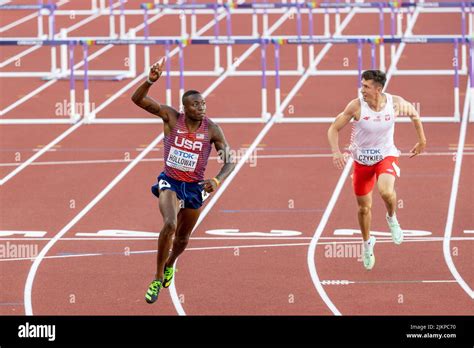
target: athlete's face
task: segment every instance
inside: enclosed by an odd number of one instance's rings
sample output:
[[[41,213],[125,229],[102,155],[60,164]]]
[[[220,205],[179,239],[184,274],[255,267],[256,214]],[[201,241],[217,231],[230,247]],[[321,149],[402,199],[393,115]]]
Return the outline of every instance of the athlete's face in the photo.
[[[377,95],[381,93],[383,88],[379,85],[381,84],[376,83],[372,80],[367,80],[363,79],[361,80],[362,88],[361,86],[361,91],[364,101],[368,102],[373,101],[376,99]]]
[[[206,113],[206,103],[202,95],[198,94],[187,96],[184,103],[184,107],[186,115],[193,120],[198,121],[202,120],[204,117]]]

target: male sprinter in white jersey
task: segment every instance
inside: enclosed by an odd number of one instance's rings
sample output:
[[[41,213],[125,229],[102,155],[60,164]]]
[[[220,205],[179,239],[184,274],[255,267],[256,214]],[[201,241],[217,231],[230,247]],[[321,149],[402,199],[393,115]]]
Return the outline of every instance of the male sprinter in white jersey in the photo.
[[[358,205],[358,219],[364,243],[363,263],[366,269],[371,270],[375,264],[374,247],[376,240],[374,236],[370,236],[372,195],[372,190],[375,183],[387,209],[386,219],[391,232],[392,238],[395,244],[401,244],[403,240],[403,232],[397,220],[395,212],[397,203],[394,187],[396,176],[400,176],[400,170],[398,164],[399,151],[394,144],[394,132],[395,120],[398,115],[405,115],[410,117],[415,127],[418,138],[418,142],[411,150],[410,158],[420,154],[426,146],[426,140],[419,114],[412,105],[401,97],[382,92],[387,78],[384,72],[377,70],[367,70],[362,75],[362,82],[361,97],[353,100],[348,104],[343,112],[338,115],[328,131],[328,138],[333,155],[333,162],[336,167],[341,169],[345,166],[346,158],[341,152],[338,143],[338,132],[353,119],[353,125],[350,149],[354,160],[353,185]]]
[[[191,233],[200,215],[200,209],[204,201],[234,169],[235,165],[230,155],[230,148],[220,127],[207,117],[205,100],[199,92],[192,90],[185,92],[182,98],[184,113],[179,112],[170,106],[160,104],[147,95],[150,88],[161,76],[165,59],[163,59],[152,66],[147,80],[141,84],[133,94],[132,99],[134,103],[152,114],[161,118],[164,124],[164,156],[165,166],[164,170],[158,177],[157,184],[152,186],[152,193],[159,198],[159,207],[163,220],[163,226],[160,232],[158,243],[157,266],[156,274],[147,291],[145,297],[146,303],[154,303],[157,299],[161,288],[166,288],[170,286],[174,273],[174,264],[179,255],[185,250]],[[219,173],[211,179],[204,181],[204,175],[212,145],[213,144],[224,163]]]

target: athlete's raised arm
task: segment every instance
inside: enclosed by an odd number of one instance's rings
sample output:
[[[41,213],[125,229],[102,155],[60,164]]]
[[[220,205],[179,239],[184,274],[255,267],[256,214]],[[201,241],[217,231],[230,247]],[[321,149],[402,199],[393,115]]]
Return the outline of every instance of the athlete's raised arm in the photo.
[[[393,99],[395,107],[398,108],[398,115],[404,115],[409,116],[411,120],[415,127],[416,132],[418,137],[418,141],[415,145],[410,151],[411,155],[409,157],[411,158],[423,152],[426,146],[426,139],[423,128],[420,116],[418,112],[414,106],[403,98],[399,96],[394,95]]]
[[[178,111],[171,107],[167,105],[161,104],[156,101],[152,98],[147,95],[150,88],[160,77],[163,71],[163,66],[165,62],[165,58],[163,58],[151,66],[149,74],[147,80],[140,85],[135,91],[131,98],[134,103],[145,110],[152,114],[162,118],[163,122],[167,124],[170,120],[172,121],[176,120],[178,116]]]
[[[352,118],[357,117],[360,110],[360,103],[359,99],[354,99],[347,105],[343,112],[339,114],[329,128],[327,134],[333,157],[333,163],[337,168],[341,169],[345,166],[346,162],[345,156],[341,152],[339,146],[338,139],[338,135],[339,131],[343,128],[350,122]]]
[[[217,152],[220,158],[223,162],[223,166],[217,175],[212,179],[206,180],[202,182],[204,190],[207,192],[211,192],[215,191],[222,181],[226,179],[235,168],[235,159],[232,155],[231,149],[226,139],[222,130],[218,125],[211,121],[209,121],[210,140],[214,145]]]

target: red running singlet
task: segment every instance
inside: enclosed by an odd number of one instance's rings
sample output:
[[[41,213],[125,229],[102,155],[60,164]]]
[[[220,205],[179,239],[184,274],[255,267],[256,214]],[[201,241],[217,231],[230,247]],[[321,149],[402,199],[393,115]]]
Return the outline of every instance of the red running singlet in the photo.
[[[204,117],[199,128],[194,132],[189,132],[185,122],[185,115],[180,112],[176,125],[168,136],[165,136],[164,143],[164,150],[165,174],[173,179],[186,182],[195,182],[204,180],[204,175],[211,149],[208,127],[208,118]]]

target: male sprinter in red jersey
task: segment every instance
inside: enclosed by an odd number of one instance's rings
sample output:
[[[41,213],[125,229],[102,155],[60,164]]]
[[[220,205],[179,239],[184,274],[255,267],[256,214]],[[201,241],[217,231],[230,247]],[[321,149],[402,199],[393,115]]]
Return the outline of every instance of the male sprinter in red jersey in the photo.
[[[353,119],[353,125],[350,149],[354,160],[353,185],[358,205],[358,219],[364,243],[363,263],[366,269],[371,270],[375,264],[374,247],[376,239],[370,235],[372,195],[372,190],[375,183],[387,209],[386,218],[394,243],[399,245],[403,240],[403,232],[397,220],[395,212],[397,203],[394,187],[396,176],[400,176],[400,170],[398,166],[399,151],[394,144],[394,132],[395,120],[398,115],[406,115],[410,117],[415,127],[418,138],[418,141],[412,149],[410,158],[420,154],[426,146],[426,140],[419,114],[415,108],[401,97],[382,92],[386,81],[385,73],[378,70],[367,70],[362,75],[362,83],[361,96],[348,104],[343,112],[338,115],[328,131],[328,138],[333,154],[333,162],[336,167],[342,169],[346,163],[346,159],[339,149],[338,140],[338,132]]]
[[[151,283],[145,297],[147,303],[154,303],[157,299],[161,288],[166,288],[170,286],[174,273],[174,264],[179,255],[185,250],[191,233],[200,214],[200,208],[209,194],[217,189],[220,184],[233,170],[235,166],[230,155],[230,148],[220,127],[212,121],[206,117],[206,106],[205,101],[199,92],[192,90],[185,92],[181,100],[184,106],[184,114],[167,105],[160,104],[147,95],[149,89],[161,76],[165,58],[158,62],[152,66],[147,80],[141,84],[133,94],[132,99],[135,104],[162,119],[164,124],[164,152],[165,170],[158,176],[157,183],[152,188],[153,194],[159,197],[159,206],[163,219],[164,224],[160,232],[158,243],[157,268],[155,278]],[[204,174],[212,144],[213,144],[224,163],[219,173],[211,179],[204,181]]]

